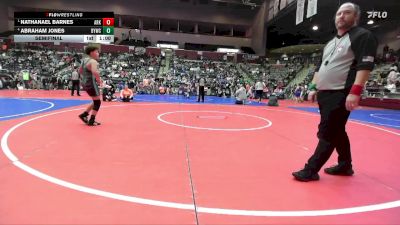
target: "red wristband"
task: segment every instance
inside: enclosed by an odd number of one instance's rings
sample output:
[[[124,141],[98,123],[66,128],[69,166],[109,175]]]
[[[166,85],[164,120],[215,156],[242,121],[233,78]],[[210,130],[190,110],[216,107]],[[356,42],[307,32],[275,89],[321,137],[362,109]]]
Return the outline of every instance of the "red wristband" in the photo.
[[[363,86],[354,84],[351,89],[350,91],[350,95],[351,94],[355,95],[360,96],[363,90]]]

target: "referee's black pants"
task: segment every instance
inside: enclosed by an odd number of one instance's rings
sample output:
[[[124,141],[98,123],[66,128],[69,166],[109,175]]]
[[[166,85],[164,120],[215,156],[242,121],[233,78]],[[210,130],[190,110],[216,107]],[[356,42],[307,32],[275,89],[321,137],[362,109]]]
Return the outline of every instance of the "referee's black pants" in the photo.
[[[72,80],[71,95],[74,95],[74,90],[77,90],[77,94],[79,97],[80,93],[80,81],[78,80]]]
[[[199,91],[198,100],[196,101],[200,102],[200,99],[203,103],[204,102],[204,98],[205,94],[204,86],[199,86]]]
[[[317,134],[319,142],[314,153],[309,159],[305,168],[310,170],[313,172],[318,172],[327,161],[336,148],[338,155],[338,162],[341,167],[346,168],[351,168],[351,161],[352,163],[349,139],[345,129],[346,124],[350,114],[350,112],[346,110],[345,103],[349,90],[337,90],[319,91],[317,96],[321,118]]]

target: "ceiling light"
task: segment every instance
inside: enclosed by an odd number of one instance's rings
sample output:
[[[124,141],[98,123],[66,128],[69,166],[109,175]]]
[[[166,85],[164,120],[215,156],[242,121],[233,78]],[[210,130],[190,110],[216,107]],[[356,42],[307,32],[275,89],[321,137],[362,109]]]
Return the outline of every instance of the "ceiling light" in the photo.
[[[370,20],[366,23],[370,25],[374,24],[374,21],[373,20]]]
[[[315,25],[311,28],[315,31],[319,29],[320,28],[316,25]]]

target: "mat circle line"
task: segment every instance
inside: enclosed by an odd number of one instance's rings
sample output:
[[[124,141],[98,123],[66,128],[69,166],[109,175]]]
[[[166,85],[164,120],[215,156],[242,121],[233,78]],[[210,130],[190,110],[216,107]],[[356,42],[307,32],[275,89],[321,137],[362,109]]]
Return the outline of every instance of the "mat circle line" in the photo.
[[[385,115],[393,115],[400,116],[397,114],[386,114],[380,113],[376,113],[374,114],[370,114],[371,117],[376,118],[382,119],[384,120],[395,121],[399,121],[400,123],[400,120],[394,119],[389,118],[381,117],[380,116]],[[378,116],[376,115],[380,115]]]
[[[203,130],[218,131],[250,131],[264,129],[269,127],[272,126],[272,122],[269,120],[262,117],[247,114],[230,112],[220,111],[172,111],[170,112],[162,113],[157,116],[157,119],[162,122],[167,124],[176,126],[181,127],[195,129]],[[216,113],[227,114],[243,116],[251,117],[259,119],[267,122],[267,124],[263,126],[251,128],[216,128],[202,127],[192,126],[170,122],[162,118],[163,116],[172,114],[177,113],[197,113],[195,112],[208,113]]]
[[[10,115],[4,116],[0,116],[0,119],[7,118],[15,117],[20,116],[27,115],[35,113],[40,112],[53,108],[55,106],[54,103],[46,101],[34,99],[25,99],[11,98],[17,100],[29,101],[33,101],[42,102],[46,103],[50,105],[49,107],[40,109],[38,110],[22,113]]]

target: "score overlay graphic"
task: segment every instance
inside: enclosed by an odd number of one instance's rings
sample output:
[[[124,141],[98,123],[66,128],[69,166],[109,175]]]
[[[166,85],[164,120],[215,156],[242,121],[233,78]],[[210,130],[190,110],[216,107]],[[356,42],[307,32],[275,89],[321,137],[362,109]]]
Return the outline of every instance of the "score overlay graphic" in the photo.
[[[114,43],[114,12],[14,12],[14,42],[49,42],[96,43]]]

